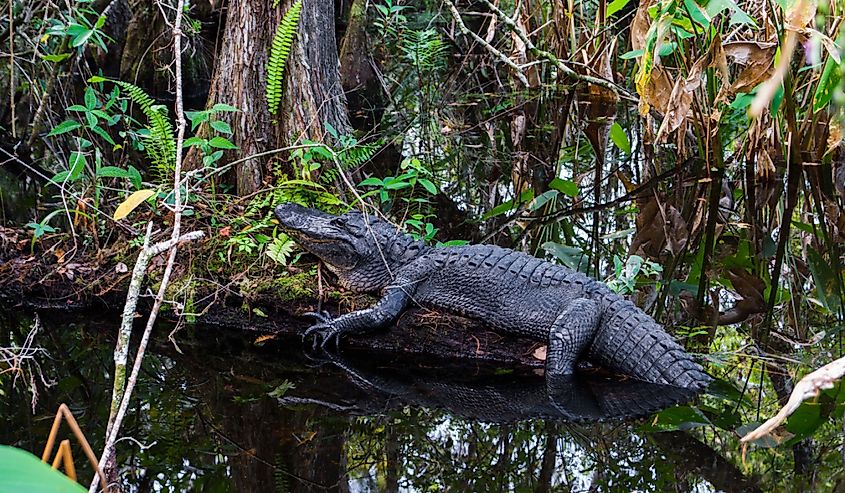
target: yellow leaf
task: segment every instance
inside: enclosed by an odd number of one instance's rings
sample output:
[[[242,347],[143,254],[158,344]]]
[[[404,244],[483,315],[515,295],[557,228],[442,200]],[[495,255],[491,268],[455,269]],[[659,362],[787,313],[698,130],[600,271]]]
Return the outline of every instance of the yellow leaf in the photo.
[[[114,213],[113,218],[115,220],[120,220],[124,218],[142,203],[155,193],[155,190],[144,189],[146,190],[140,190],[133,193],[123,202],[118,206]]]

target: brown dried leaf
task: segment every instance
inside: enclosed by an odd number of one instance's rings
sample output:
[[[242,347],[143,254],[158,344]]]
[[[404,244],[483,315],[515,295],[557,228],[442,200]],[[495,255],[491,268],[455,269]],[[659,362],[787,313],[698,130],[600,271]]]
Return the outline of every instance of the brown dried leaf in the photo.
[[[649,8],[656,3],[656,0],[643,0],[640,3],[631,25],[631,42],[633,50],[639,50],[644,49],[645,46],[646,36],[652,22],[652,20],[648,12]]]
[[[688,227],[686,222],[679,211],[673,206],[669,205],[665,208],[664,215],[664,219],[663,223],[664,233],[667,240],[667,248],[673,256],[679,255],[686,245],[689,239]]]
[[[532,356],[536,359],[541,361],[545,361],[547,357],[547,346],[544,345],[537,348],[532,354]]]
[[[842,126],[837,118],[831,118],[829,124],[829,132],[827,140],[827,144],[825,154],[826,155],[832,152],[842,144],[843,138]]]
[[[664,118],[658,131],[656,138],[658,143],[663,141],[668,134],[679,128],[689,115],[691,106],[693,101],[694,91],[700,87],[701,82],[699,74],[696,74],[687,79],[678,79],[674,86],[663,110]]]
[[[650,79],[645,89],[646,89],[642,97],[648,105],[653,107],[665,115],[669,104],[674,85],[670,76],[665,68],[661,66],[655,66],[651,73]]]
[[[777,43],[750,41],[736,41],[723,44],[722,48],[726,56],[734,63],[745,66],[752,65],[759,65],[768,62],[770,65],[773,60],[777,47]]]
[[[806,27],[809,23],[815,19],[817,4],[816,0],[795,0],[793,4],[785,10],[785,18],[788,28],[801,28]]]

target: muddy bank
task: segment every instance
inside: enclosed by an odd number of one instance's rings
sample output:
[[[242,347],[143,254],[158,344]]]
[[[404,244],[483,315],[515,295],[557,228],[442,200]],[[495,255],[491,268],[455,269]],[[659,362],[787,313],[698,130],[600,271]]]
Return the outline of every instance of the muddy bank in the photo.
[[[335,315],[371,305],[376,298],[340,291],[327,282],[319,290],[317,277],[309,263],[283,273],[244,278],[248,273],[240,273],[241,278],[213,279],[197,276],[191,267],[196,259],[204,257],[202,250],[189,247],[181,250],[168,298],[172,301],[159,317],[172,322],[180,320],[206,327],[211,326],[242,333],[244,338],[251,341],[266,340],[266,336],[298,336],[314,322],[303,313],[323,309]],[[122,311],[136,250],[124,244],[90,254],[76,254],[71,258],[66,245],[57,243],[51,246],[31,248],[31,234],[23,230],[0,227],[0,301],[7,307],[37,310],[109,313],[118,314]],[[452,315],[419,308],[407,310],[392,329],[367,336],[345,338],[342,344],[353,348],[374,350],[390,353],[409,353],[543,367],[533,353],[543,345],[537,342],[498,334],[487,329],[479,322]],[[147,293],[155,292],[165,254],[152,260]],[[145,317],[152,303],[152,296],[143,296],[139,302],[138,314]]]

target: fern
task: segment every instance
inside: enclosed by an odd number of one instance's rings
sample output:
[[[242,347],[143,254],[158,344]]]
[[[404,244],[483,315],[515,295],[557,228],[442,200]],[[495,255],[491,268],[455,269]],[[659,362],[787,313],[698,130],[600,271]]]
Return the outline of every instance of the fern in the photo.
[[[166,108],[160,105],[156,105],[154,100],[141,88],[130,83],[122,81],[113,81],[127,92],[129,96],[141,109],[148,121],[147,127],[149,134],[145,140],[145,151],[148,157],[162,178],[169,176],[175,166],[176,146],[176,141],[173,129],[167,114]]]
[[[282,454],[280,453],[276,456],[274,472],[273,471],[275,486],[275,493],[290,493],[290,484],[288,478],[289,473]]]
[[[338,159],[344,168],[355,168],[360,166],[371,159],[383,145],[383,142],[380,140],[373,143],[365,144],[356,143],[355,145],[345,148],[338,152]]]
[[[448,47],[442,40],[439,34],[433,29],[428,29],[418,31],[412,30],[407,31],[405,39],[400,43],[400,47],[406,58],[410,60],[419,71],[430,71],[445,66]]]
[[[267,68],[267,75],[266,94],[269,113],[276,115],[281,101],[282,83],[286,61],[289,55],[298,24],[303,0],[297,0],[285,14],[275,33]]]

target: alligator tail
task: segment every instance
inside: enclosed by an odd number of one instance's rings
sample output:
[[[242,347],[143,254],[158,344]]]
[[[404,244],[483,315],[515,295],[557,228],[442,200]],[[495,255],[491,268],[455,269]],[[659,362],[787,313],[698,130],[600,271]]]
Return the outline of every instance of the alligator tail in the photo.
[[[697,390],[704,389],[712,380],[684,349],[649,316],[630,302],[623,298],[612,295],[614,299],[605,305],[607,309],[600,323],[598,332],[592,343],[589,356],[591,360],[605,367],[625,374],[642,381]]]

